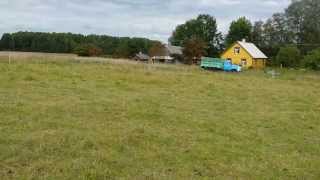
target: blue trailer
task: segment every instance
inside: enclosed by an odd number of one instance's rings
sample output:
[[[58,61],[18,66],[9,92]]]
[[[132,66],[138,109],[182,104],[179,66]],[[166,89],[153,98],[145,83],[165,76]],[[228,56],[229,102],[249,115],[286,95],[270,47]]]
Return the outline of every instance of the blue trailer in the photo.
[[[212,69],[223,70],[229,72],[241,72],[242,69],[241,66],[233,64],[232,63],[230,60],[215,58],[203,57],[201,61],[201,68],[206,69]]]

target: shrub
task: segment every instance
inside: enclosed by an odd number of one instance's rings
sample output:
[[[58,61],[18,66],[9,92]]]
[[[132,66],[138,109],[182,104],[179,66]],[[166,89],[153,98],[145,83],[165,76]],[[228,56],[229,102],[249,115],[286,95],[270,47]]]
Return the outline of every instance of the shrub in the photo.
[[[317,49],[312,51],[307,55],[304,57],[303,62],[304,67],[315,70],[320,70],[320,48]]]
[[[98,56],[102,55],[102,49],[92,44],[83,44],[81,45],[76,48],[75,48],[74,52],[79,56],[84,56],[89,57],[94,56]]]
[[[281,47],[276,57],[275,61],[275,65],[281,65],[284,67],[297,67],[301,65],[300,61],[301,59],[301,55],[300,51],[297,47],[293,46],[291,46]]]

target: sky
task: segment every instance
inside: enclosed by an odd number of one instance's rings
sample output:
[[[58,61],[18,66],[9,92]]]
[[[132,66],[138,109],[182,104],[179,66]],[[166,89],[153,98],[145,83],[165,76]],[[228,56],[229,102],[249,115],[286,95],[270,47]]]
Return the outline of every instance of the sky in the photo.
[[[181,24],[190,19],[195,18],[200,14],[209,14],[213,16],[217,19],[218,27],[221,32],[226,33],[231,21],[244,15],[252,21],[268,19],[274,12],[282,12],[289,4],[291,0],[0,0],[0,36],[6,32],[28,31],[47,32],[68,32],[86,34],[103,34],[115,36],[138,37],[143,37],[166,42],[177,25]]]

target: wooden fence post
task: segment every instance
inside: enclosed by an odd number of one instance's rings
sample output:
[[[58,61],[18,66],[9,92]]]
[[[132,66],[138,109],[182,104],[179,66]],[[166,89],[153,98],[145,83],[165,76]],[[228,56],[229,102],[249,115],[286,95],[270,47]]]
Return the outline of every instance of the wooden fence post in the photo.
[[[9,64],[11,64],[11,52],[9,52]]]

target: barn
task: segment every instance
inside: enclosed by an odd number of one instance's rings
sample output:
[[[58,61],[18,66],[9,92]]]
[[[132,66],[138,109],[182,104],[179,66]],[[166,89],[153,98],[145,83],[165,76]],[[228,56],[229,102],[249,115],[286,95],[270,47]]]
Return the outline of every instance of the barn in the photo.
[[[238,41],[228,48],[221,56],[221,58],[231,60],[233,64],[241,65],[243,68],[247,68],[262,69],[266,67],[266,63],[268,59],[268,58],[256,45],[252,43],[246,42],[246,40],[242,40],[244,41]]]

